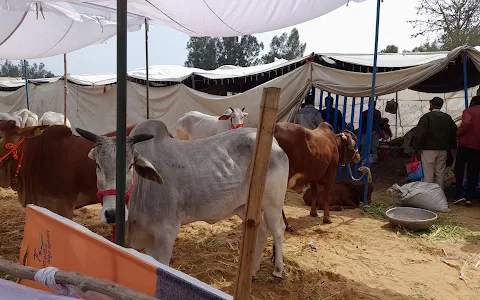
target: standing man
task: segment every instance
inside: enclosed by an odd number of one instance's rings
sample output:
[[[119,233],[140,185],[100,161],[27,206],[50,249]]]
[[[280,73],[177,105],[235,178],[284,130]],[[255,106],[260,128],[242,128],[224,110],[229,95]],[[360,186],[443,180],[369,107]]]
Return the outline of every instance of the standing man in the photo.
[[[377,96],[374,102],[374,108],[372,128],[372,135],[370,152],[371,156],[371,163],[373,164],[377,162],[378,158],[378,151],[380,136],[380,134],[384,126],[380,110],[376,109],[376,106],[378,98]],[[365,146],[366,141],[366,137],[368,118],[368,109],[362,112],[362,133],[363,131],[361,142],[362,147]]]
[[[334,108],[334,102],[333,97],[329,95],[325,99],[325,109],[322,110],[321,114],[324,120],[330,124],[334,129],[336,133],[340,133],[342,128],[343,120],[343,116],[339,109]],[[334,126],[335,114],[337,114],[337,123],[336,129]],[[328,109],[330,105],[330,110],[328,110]],[[327,114],[329,115],[327,118]]]
[[[299,111],[297,117],[296,123],[301,125],[304,127],[312,130],[317,128],[323,121],[322,115],[319,110],[314,107],[314,95],[308,95],[305,99],[305,104]]]
[[[454,151],[457,149],[456,138],[457,127],[450,115],[440,111],[443,105],[444,100],[438,97],[434,97],[430,102],[430,112],[422,116],[417,125],[414,149],[421,152],[421,159],[424,175],[423,182],[436,183],[443,189],[447,155],[447,151],[452,151],[452,155],[455,157]]]
[[[480,169],[480,96],[475,96],[471,99],[470,107],[463,111],[462,118],[462,122],[457,132],[458,142],[458,147],[455,166],[456,188],[456,199],[455,204],[463,202],[468,205],[471,205],[471,202],[474,196],[479,177]],[[465,164],[467,165],[467,181],[466,198],[463,198],[463,184]]]

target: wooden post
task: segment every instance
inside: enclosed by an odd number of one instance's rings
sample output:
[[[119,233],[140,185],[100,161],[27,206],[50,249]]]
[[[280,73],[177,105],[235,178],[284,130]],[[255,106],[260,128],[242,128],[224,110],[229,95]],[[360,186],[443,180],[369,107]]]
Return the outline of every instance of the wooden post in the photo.
[[[92,291],[113,297],[119,300],[155,300],[156,298],[147,295],[130,289],[126,287],[109,281],[80,274],[81,273],[68,272],[60,271],[60,270],[55,273],[54,277],[57,284],[62,284],[75,285],[83,292]],[[3,259],[0,259],[0,272],[22,279],[33,280],[35,275],[38,271],[38,269],[26,266],[19,265]]]
[[[67,123],[67,63],[66,52],[64,55],[64,124],[66,127]]]
[[[280,94],[280,88],[264,88],[260,109],[260,115],[255,148],[252,156],[251,169],[251,181],[246,206],[245,218],[243,224],[243,230],[239,266],[237,273],[236,283],[234,295],[234,299],[249,299],[250,295],[252,276],[252,264],[259,226],[262,216],[262,203],[266,179],[269,160],[272,146],[274,128],[276,121],[277,108]]]

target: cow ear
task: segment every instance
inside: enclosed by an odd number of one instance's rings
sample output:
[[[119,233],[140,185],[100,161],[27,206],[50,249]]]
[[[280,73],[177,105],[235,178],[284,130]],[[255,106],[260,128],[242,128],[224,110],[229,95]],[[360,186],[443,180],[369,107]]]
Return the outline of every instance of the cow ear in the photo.
[[[243,116],[246,116],[244,117],[248,116],[248,112],[243,112]]]
[[[231,116],[229,115],[221,115],[219,118],[219,120],[227,120],[231,118]]]
[[[158,183],[163,185],[163,179],[160,174],[156,171],[154,167],[148,160],[143,157],[136,151],[135,150],[134,157],[134,164],[136,173],[141,177]]]
[[[35,126],[22,128],[18,129],[18,135],[27,138],[31,138],[39,135],[42,134],[45,129],[51,125],[42,125],[40,126]]]
[[[97,149],[93,148],[89,151],[88,156],[89,158],[95,161],[96,159],[96,150]]]

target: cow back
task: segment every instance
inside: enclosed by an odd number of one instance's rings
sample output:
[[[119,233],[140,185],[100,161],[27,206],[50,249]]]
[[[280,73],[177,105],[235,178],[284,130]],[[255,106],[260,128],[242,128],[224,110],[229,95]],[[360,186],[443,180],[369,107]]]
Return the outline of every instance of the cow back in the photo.
[[[135,145],[141,155],[150,161],[165,181],[162,185],[140,178],[136,181],[129,207],[129,217],[139,222],[155,222],[168,219],[173,214],[181,218],[183,223],[193,222],[197,220],[208,220],[223,219],[225,210],[230,212],[243,205],[246,199],[245,195],[249,184],[249,171],[256,140],[256,128],[246,128],[229,131],[200,140],[184,141],[169,138],[165,123],[157,120],[149,120],[137,125],[132,134],[152,134],[155,138]],[[288,158],[279,146],[274,141],[269,162],[267,180],[278,170],[286,177],[288,165]],[[279,180],[284,180],[286,185],[286,178]]]
[[[334,132],[329,127],[322,124],[315,130],[310,130],[300,125],[286,122],[280,122],[275,125],[274,135],[280,146],[284,150],[288,157],[289,161],[289,178],[297,173],[305,173],[306,182],[321,182],[325,175],[326,171],[337,165],[339,160],[338,147]]]
[[[65,204],[76,208],[91,204],[97,203],[96,194],[96,183],[95,162],[88,158],[89,151],[94,147],[94,143],[80,137],[74,136],[69,127],[56,125],[47,127],[40,136],[25,139],[25,158],[20,175],[22,183],[19,192],[19,199],[23,205],[31,203],[44,207],[48,207],[47,203],[38,202],[55,199],[70,202]],[[77,202],[77,198],[84,201]],[[81,193],[82,197],[78,197]]]

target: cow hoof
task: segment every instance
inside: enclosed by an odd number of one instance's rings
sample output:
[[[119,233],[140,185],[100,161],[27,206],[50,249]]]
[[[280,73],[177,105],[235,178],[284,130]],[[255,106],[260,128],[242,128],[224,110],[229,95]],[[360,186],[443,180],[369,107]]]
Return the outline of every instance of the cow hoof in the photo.
[[[278,283],[282,282],[283,278],[282,276],[277,274],[278,275],[272,274],[273,278],[273,281],[276,283]]]
[[[288,225],[285,230],[285,232],[294,232],[294,230],[292,226],[290,225]]]
[[[331,224],[332,222],[330,218],[331,217],[324,217],[323,219],[323,223],[326,224]]]
[[[318,213],[315,211],[316,212],[312,211],[311,210],[310,215],[313,217],[318,217]]]

